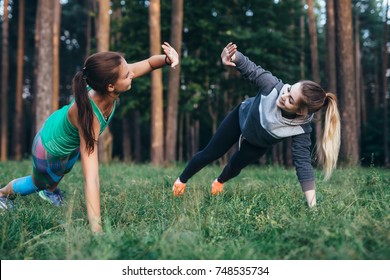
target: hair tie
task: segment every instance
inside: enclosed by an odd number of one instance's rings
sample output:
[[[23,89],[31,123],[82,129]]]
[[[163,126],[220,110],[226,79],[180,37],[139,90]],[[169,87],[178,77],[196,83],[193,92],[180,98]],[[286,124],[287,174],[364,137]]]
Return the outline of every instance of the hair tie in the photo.
[[[173,62],[169,63],[170,60],[166,54],[165,56],[165,64],[167,65],[171,65],[172,63]]]
[[[327,107],[329,103],[330,96],[327,92],[325,95],[324,104],[323,102],[323,107]]]
[[[83,67],[82,70],[82,77],[85,81],[87,79],[86,72],[87,68],[86,70],[86,67]]]

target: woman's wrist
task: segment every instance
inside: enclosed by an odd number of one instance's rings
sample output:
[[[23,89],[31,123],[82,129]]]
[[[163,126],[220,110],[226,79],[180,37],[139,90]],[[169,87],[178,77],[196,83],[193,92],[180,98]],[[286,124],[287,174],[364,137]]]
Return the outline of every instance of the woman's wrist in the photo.
[[[167,65],[171,65],[172,63],[168,56],[166,54],[165,57],[165,64]]]

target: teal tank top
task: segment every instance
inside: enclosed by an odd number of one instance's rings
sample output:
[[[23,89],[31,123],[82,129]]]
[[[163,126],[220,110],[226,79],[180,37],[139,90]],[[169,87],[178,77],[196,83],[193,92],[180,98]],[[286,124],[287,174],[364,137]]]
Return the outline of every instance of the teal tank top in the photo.
[[[61,157],[67,156],[80,146],[80,141],[78,129],[72,125],[68,118],[68,111],[70,107],[74,102],[74,99],[71,103],[54,112],[45,122],[41,130],[41,135],[42,143],[47,152],[54,156]],[[113,117],[116,107],[116,99],[111,114],[106,121],[102,113],[91,97],[89,97],[94,115],[97,117],[100,124],[100,131],[99,136],[109,124]]]

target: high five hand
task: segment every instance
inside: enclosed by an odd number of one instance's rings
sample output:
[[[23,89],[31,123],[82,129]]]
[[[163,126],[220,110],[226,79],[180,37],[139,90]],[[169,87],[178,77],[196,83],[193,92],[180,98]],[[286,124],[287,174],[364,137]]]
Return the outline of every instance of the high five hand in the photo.
[[[163,49],[165,54],[166,54],[168,59],[171,63],[170,67],[175,68],[175,66],[179,64],[179,56],[175,49],[171,46],[170,45],[169,43],[165,42],[164,43],[162,46]]]
[[[231,66],[235,66],[237,65],[233,62],[235,59],[235,55],[237,51],[237,45],[231,42],[223,49],[223,50],[221,54],[221,58],[224,65]]]

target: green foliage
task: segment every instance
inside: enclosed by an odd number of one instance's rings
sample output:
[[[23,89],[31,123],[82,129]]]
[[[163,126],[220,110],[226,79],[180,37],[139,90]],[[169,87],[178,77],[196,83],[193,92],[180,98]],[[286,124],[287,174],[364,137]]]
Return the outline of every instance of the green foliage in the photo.
[[[256,88],[234,75],[234,71],[227,73],[227,67],[221,66],[220,55],[223,47],[230,41],[237,43],[240,51],[287,83],[292,83],[301,79],[300,70],[300,59],[303,51],[305,59],[305,78],[312,79],[309,40],[307,25],[307,12],[300,1],[292,0],[275,1],[271,0],[185,0],[184,5],[183,42],[181,57],[181,70],[179,106],[179,114],[188,114],[192,121],[199,120],[201,132],[199,143],[206,143],[211,132],[211,119],[208,109],[211,104],[219,123],[229,110],[245,98],[256,94]],[[375,164],[382,164],[383,145],[380,133],[384,128],[378,125],[383,118],[378,112],[367,108],[384,109],[374,107],[374,95],[383,93],[383,84],[381,80],[383,35],[385,2],[380,0],[353,0],[353,14],[359,16],[361,57],[364,87],[364,93],[369,121],[366,128],[362,128],[361,157],[367,159],[374,155]],[[75,73],[82,68],[86,53],[88,15],[92,16],[91,25],[92,44],[90,53],[96,52],[95,27],[96,16],[86,0],[67,0],[62,6],[60,64],[60,105],[68,104],[71,94],[71,82]],[[144,59],[150,56],[149,39],[149,2],[141,0],[112,0],[111,35],[111,49],[123,53],[129,63]],[[148,139],[150,132],[150,75],[134,81],[131,91],[121,96],[121,105],[118,109],[111,131],[116,139],[120,139],[122,126],[118,124],[121,119],[130,117],[130,111],[139,110],[142,124],[142,139]],[[34,45],[35,23],[37,0],[26,1],[25,29],[25,100],[25,135],[31,135],[32,103],[34,93]],[[10,35],[9,39],[10,61],[9,108],[15,108],[16,58],[18,32],[17,25],[18,0],[10,1]],[[326,64],[326,35],[324,21],[318,20],[326,16],[316,8],[317,15],[318,42],[321,84],[327,89]],[[161,25],[162,41],[170,41],[171,9],[172,1],[161,1]],[[305,39],[301,43],[300,32],[300,21],[302,14],[306,21]],[[167,95],[167,82],[169,70],[167,66],[163,69],[164,89],[164,100]],[[25,137],[24,151],[30,151],[31,141]],[[146,140],[142,149],[144,154],[148,154],[150,144]],[[12,132],[12,118],[9,118],[9,136]],[[317,8],[321,1],[315,1]],[[230,103],[226,106],[227,96]]]
[[[69,0],[66,4],[62,5],[61,17],[60,44],[60,107],[69,103],[69,99],[73,94],[71,88],[72,80],[76,72],[82,69],[87,52],[86,46],[87,42],[87,29],[88,13],[94,14],[90,11],[86,5],[88,1],[81,1]],[[96,52],[96,45],[93,40],[91,47],[90,54]],[[91,22],[93,25],[93,16]]]
[[[90,232],[86,217],[81,167],[78,162],[73,171],[60,183],[67,202],[65,207],[59,209],[47,204],[36,195],[16,198],[16,211],[1,213],[0,259],[7,259],[390,259],[390,229],[390,177],[389,171],[376,168],[338,169],[329,182],[317,181],[318,206],[312,210],[308,208],[293,170],[274,167],[249,167],[238,177],[226,183],[225,192],[217,197],[209,196],[210,184],[220,171],[219,167],[211,166],[204,169],[188,183],[185,196],[181,198],[172,198],[171,189],[172,183],[183,167],[158,168],[147,165],[128,165],[117,163],[101,166],[101,202],[105,235],[94,235]],[[30,171],[30,161],[0,163],[3,184],[14,177],[23,176]]]

